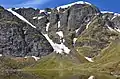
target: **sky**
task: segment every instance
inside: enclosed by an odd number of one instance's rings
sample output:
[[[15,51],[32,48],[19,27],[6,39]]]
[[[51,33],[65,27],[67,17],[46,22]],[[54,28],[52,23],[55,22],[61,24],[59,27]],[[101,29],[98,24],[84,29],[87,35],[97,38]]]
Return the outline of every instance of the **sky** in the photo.
[[[52,8],[66,4],[78,1],[82,1],[80,0],[0,0],[0,5],[4,6],[6,8],[18,7],[16,8],[21,7],[30,7],[42,9],[47,8]],[[100,10],[105,11],[110,11],[118,13],[120,13],[120,0],[81,0],[84,1],[89,2],[93,4],[99,8]]]

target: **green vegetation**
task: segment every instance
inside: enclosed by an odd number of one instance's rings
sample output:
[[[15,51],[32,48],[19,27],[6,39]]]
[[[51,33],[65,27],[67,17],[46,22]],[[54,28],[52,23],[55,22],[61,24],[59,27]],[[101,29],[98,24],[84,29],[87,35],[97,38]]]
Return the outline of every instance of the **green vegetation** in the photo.
[[[22,58],[14,58],[4,57],[0,57],[0,70],[13,69],[20,69],[25,67],[28,66],[35,64],[35,60],[32,58],[26,58],[28,59]]]
[[[25,67],[23,70],[29,73],[35,74],[41,76],[45,77],[47,79],[51,79],[58,78],[62,79],[63,76],[67,76],[71,74],[80,74],[80,72],[84,72],[83,74],[91,73],[93,74],[100,73],[98,74],[102,73],[101,74],[103,73],[115,75],[119,75],[120,73],[120,63],[119,59],[120,55],[120,51],[119,46],[120,48],[120,43],[118,39],[117,41],[113,41],[109,46],[102,50],[100,55],[94,58],[94,62],[92,63],[88,62],[80,63],[82,64],[74,63],[72,62],[68,56],[64,56],[60,55],[54,53],[50,55],[45,57],[39,61],[34,65],[29,67]],[[109,79],[114,79],[114,77],[110,77]],[[98,78],[100,77],[97,74]]]
[[[119,33],[111,31],[105,26],[106,20],[105,20],[100,16],[95,16],[93,22],[91,22],[91,23],[88,27],[88,29],[85,29],[82,33],[78,38],[76,42],[76,44],[75,49],[78,50],[78,53],[81,53],[86,56],[93,57],[99,54],[101,51],[102,50],[108,46],[111,42],[112,41],[117,40],[115,39],[119,39]]]

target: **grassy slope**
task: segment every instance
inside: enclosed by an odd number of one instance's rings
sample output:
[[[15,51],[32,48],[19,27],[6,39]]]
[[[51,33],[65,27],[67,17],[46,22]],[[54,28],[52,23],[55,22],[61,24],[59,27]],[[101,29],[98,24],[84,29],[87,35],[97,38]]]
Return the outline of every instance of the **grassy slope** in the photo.
[[[36,64],[33,66],[24,68],[25,71],[32,72],[32,74],[34,74],[42,76],[46,78],[51,79],[58,78],[58,77],[62,78],[64,74],[64,77],[69,75],[73,73],[72,70],[75,68],[72,68],[78,64],[78,62],[77,63],[75,62],[76,60],[77,62],[76,57],[73,57],[69,55],[70,56],[65,55],[67,56],[63,55],[64,56],[54,53],[51,54],[38,61],[37,64]],[[82,57],[80,58],[81,60],[81,61],[85,60],[84,62],[87,62],[86,59],[83,57],[79,55],[79,56],[77,55],[78,57]],[[75,53],[74,56],[76,56],[76,55]],[[84,63],[82,62],[80,62],[80,63]]]
[[[103,70],[108,70],[110,72],[115,72],[117,71],[115,70],[120,71],[120,40],[115,40],[117,41],[112,42],[109,46],[102,51],[101,55],[96,58],[96,62],[100,64],[101,64],[101,68],[105,69]]]
[[[116,40],[118,41],[113,41],[109,46],[102,50],[101,54],[99,56],[95,57],[94,63],[85,63],[80,65],[75,68],[78,69],[82,69],[86,71],[93,72],[100,72],[109,73],[113,72],[114,76],[115,74],[119,74],[120,72],[120,59],[119,61],[120,57],[120,40]]]
[[[113,41],[107,48],[103,49],[101,54],[99,54],[101,55],[95,58],[95,62],[93,63],[88,63],[78,64],[80,65],[73,63],[73,62],[68,59],[70,58],[59,56],[61,55],[57,55],[53,54],[45,59],[40,60],[36,65],[32,67],[32,68],[35,72],[34,74],[46,76],[46,74],[48,78],[49,77],[54,74],[55,77],[59,75],[60,77],[61,73],[61,72],[65,72],[61,74],[65,74],[64,75],[69,73],[70,74],[69,72],[73,72],[77,73],[78,70],[78,73],[81,71],[93,73],[93,74],[96,73],[102,72],[107,73],[113,72],[114,74],[118,74],[119,72],[117,71],[120,71],[120,59],[119,61],[120,57],[120,44],[119,40],[117,41]],[[26,69],[26,70],[29,69],[27,70],[31,69],[31,67],[27,68]],[[34,70],[35,69],[37,70]],[[39,70],[40,69],[42,70]]]
[[[86,28],[78,38],[76,42],[76,48],[74,48],[80,52],[78,53],[81,53],[86,56],[95,57],[93,56],[99,55],[97,54],[101,52],[100,51],[109,45],[111,40],[116,40],[116,38],[120,37],[117,35],[120,35],[116,32],[113,32],[111,31],[105,26],[106,20],[105,20],[100,16],[95,16],[94,19],[89,26],[87,30]]]
[[[36,64],[32,67],[26,67],[25,70],[30,71],[30,70],[33,71],[34,69],[35,73],[35,74],[44,75],[52,75],[57,74],[55,75],[60,75],[59,71],[60,72],[65,72],[64,74],[68,73],[69,72],[75,72],[76,74],[76,71],[95,72],[93,73],[100,72],[108,72],[106,73],[114,72],[118,72],[120,68],[119,62],[120,56],[120,48],[119,50],[120,45],[119,40],[117,41],[113,41],[116,40],[119,36],[119,34],[114,32],[109,31],[106,27],[103,27],[104,23],[103,19],[100,18],[102,17],[96,17],[96,19],[90,24],[89,28],[84,31],[81,36],[80,35],[77,41],[78,44],[82,42],[82,43],[87,44],[88,44],[88,46],[76,46],[74,51],[72,51],[72,56],[74,57],[66,56],[62,56],[55,54],[55,53],[45,57],[45,58],[42,59]],[[85,60],[84,57],[85,56],[89,56],[90,54],[96,52],[92,50],[101,51],[101,52],[99,56],[95,57],[95,61],[94,63],[90,63]],[[77,57],[80,61],[80,62],[83,61],[82,64],[75,63],[74,60],[75,62]],[[91,43],[96,44],[93,46],[89,45]],[[113,42],[110,45],[110,43],[112,40]],[[51,73],[51,70],[55,72]],[[103,46],[100,47],[101,43]],[[104,48],[100,48],[103,47],[104,45]],[[99,31],[100,30],[102,31]],[[98,44],[100,45],[97,45]]]

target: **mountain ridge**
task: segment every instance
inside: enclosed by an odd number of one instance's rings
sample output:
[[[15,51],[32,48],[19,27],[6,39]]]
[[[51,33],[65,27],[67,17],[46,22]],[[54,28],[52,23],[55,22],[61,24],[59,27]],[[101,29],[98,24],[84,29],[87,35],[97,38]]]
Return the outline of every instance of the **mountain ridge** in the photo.
[[[118,18],[119,20],[119,14],[110,12],[101,12],[98,8],[91,4],[90,3],[78,1],[74,3],[58,7],[54,9],[46,8],[46,10],[41,10],[30,8],[26,8],[14,9],[16,8],[11,9],[7,9],[7,11],[11,13],[21,20],[28,24],[27,26],[28,27],[29,25],[36,29],[37,27],[36,34],[38,31],[38,35],[37,40],[39,37],[39,33],[42,34],[42,38],[44,36],[51,45],[50,48],[50,50],[54,49],[57,53],[69,54],[70,50],[71,49],[74,47],[74,48],[77,52],[81,52],[85,53],[85,50],[88,49],[90,50],[87,52],[100,52],[103,48],[107,47],[107,43],[108,45],[110,41],[108,40],[114,40],[119,37],[118,36],[119,34],[114,32],[120,32],[119,29],[119,23],[115,20],[114,19]],[[106,39],[97,38],[97,36],[94,37],[86,33],[89,32],[92,34],[92,32],[90,32],[94,29],[92,27],[90,31],[87,30],[91,24],[94,24],[94,20],[96,24],[97,22],[97,26],[99,26],[98,24],[105,26],[106,27],[99,27],[104,30],[106,30],[102,32],[106,34],[108,33],[108,37],[107,35],[104,35]],[[38,56],[39,52],[37,47],[39,46],[38,43],[40,42],[35,43],[35,41],[32,45],[36,47],[32,50],[28,47],[27,48],[27,43],[26,39],[29,40],[29,35],[27,38],[26,34],[28,29],[23,29],[27,27],[24,27],[21,27],[23,43],[24,46],[25,44],[26,49],[22,48],[23,53],[25,52],[30,54],[28,50],[36,52],[35,55]],[[95,55],[91,53],[91,56],[90,56],[86,54],[85,58],[88,60],[90,60],[88,59],[97,55],[97,54]],[[113,35],[109,35],[109,31],[107,32],[106,33],[107,29],[108,29],[113,32]],[[91,41],[91,45],[90,46],[94,46],[93,47],[89,47],[89,45]],[[93,32],[96,30],[100,31],[96,27],[95,30]],[[86,37],[86,35],[90,36],[90,38]],[[101,46],[103,42],[103,47],[100,47],[100,44]],[[36,16],[39,16],[38,19],[36,19]],[[5,9],[1,7],[1,9],[2,9],[4,10]],[[30,43],[31,42],[28,42],[28,46]],[[41,49],[39,50],[45,50],[43,49],[45,48]],[[28,13],[31,13],[29,16]],[[73,46],[73,42],[74,42],[74,46]],[[97,49],[96,51],[93,49]],[[33,45],[36,44],[37,46]],[[56,34],[54,33],[55,31],[56,33]],[[102,33],[100,32],[99,32],[100,34]],[[100,23],[98,22],[101,21]],[[34,37],[33,40],[34,42]],[[103,25],[102,23],[103,21]],[[116,22],[116,26],[115,24]],[[67,25],[67,29],[66,27]],[[49,30],[50,28],[50,32]],[[39,40],[41,40],[40,38]],[[98,46],[97,44],[98,42]],[[44,51],[43,53],[45,53]],[[8,55],[10,55],[9,53]],[[113,18],[110,18],[111,17]],[[113,37],[110,37],[111,36]]]
[[[2,55],[0,60],[3,61],[4,59],[4,63],[1,63],[0,67],[4,69],[6,68],[10,69],[15,68],[19,68],[26,71],[39,69],[37,70],[42,70],[46,69],[46,71],[36,72],[35,70],[35,74],[39,75],[40,74],[44,75],[45,74],[49,74],[54,75],[54,73],[47,73],[47,70],[55,70],[55,72],[58,70],[67,70],[66,72],[74,71],[79,70],[91,72],[93,71],[98,72],[103,72],[108,73],[114,75],[119,75],[120,62],[115,61],[119,59],[119,55],[120,49],[119,51],[120,33],[120,18],[119,14],[115,13],[108,12],[102,12],[95,6],[91,4],[84,2],[76,2],[71,4],[63,6],[56,8],[47,8],[44,10],[35,9],[31,8],[24,8],[14,9],[16,8],[9,9],[5,9],[2,7],[0,7],[0,54]],[[10,63],[8,63],[9,61],[10,59]],[[4,67],[2,66],[7,65]],[[111,67],[114,66],[116,67]]]

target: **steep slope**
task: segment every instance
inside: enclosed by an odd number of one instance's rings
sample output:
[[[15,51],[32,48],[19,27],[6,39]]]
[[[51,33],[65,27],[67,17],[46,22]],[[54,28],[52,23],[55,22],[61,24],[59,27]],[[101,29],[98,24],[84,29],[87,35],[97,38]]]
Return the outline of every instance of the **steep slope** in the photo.
[[[76,50],[82,53],[86,56],[91,57],[93,57],[99,54],[100,54],[101,50],[108,46],[112,40],[116,40],[119,39],[119,33],[116,31],[112,31],[107,27],[114,27],[110,21],[102,18],[102,15],[97,15],[99,16],[95,16],[94,20],[89,24],[88,29],[84,30],[84,31],[78,38],[75,45]]]
[[[61,6],[54,9],[50,9],[48,8],[44,10],[32,9],[30,8],[26,9],[24,8],[18,9],[13,9],[20,14],[30,21],[33,24],[44,34],[46,34],[53,43],[55,43],[53,47],[57,47],[57,50],[61,50],[60,51],[66,53],[63,48],[66,47],[70,50],[74,47],[78,52],[83,54],[84,55],[89,58],[93,57],[97,55],[101,52],[101,50],[109,45],[111,40],[117,40],[115,39],[119,38],[118,33],[120,32],[119,29],[119,20],[116,19],[119,19],[119,14],[114,14],[116,13],[104,11],[100,12],[98,8],[93,5],[89,3],[79,1],[77,2],[66,5]],[[33,17],[29,17],[28,13],[30,13],[31,11],[31,16],[35,16]]]
[[[67,73],[71,74],[73,72],[78,72],[79,73],[80,71],[96,73],[96,72],[105,73],[114,75],[118,77],[120,73],[120,49],[119,51],[120,43],[120,14],[115,13],[106,11],[101,11],[95,6],[89,3],[85,2],[78,1],[78,2],[73,3],[50,9],[51,8],[47,8],[44,10],[42,10],[30,8],[21,8],[17,9],[13,8],[11,9],[7,9],[7,10],[2,7],[0,7],[0,65],[1,69],[0,70],[9,69],[18,69],[16,68],[22,69],[22,70],[27,72],[32,71],[33,73],[32,74],[45,76],[49,79],[57,78],[58,76],[62,78],[63,74],[67,76]],[[95,78],[92,76],[88,77],[91,78]],[[50,78],[48,77],[51,76]]]
[[[47,59],[43,57],[42,61],[43,59],[48,60],[50,61],[46,61],[42,64],[52,64],[50,63],[54,61],[57,67],[61,64],[56,61],[62,60],[62,62],[71,60],[70,63],[72,63],[72,61],[76,62],[78,65],[78,61],[80,63],[89,62],[87,61],[94,63],[93,57],[97,57],[95,56],[100,55],[102,50],[110,45],[111,41],[120,40],[119,36],[120,30],[119,31],[120,21],[119,23],[120,18],[119,14],[117,14],[109,12],[100,12],[100,10],[95,6],[89,3],[85,2],[78,1],[78,2],[73,3],[55,8],[49,9],[51,8],[47,8],[44,10],[35,9],[31,8],[24,8],[16,9],[14,8],[5,10],[3,7],[0,7],[0,53],[4,56],[15,56],[22,57],[29,56],[36,57],[34,56],[41,57],[50,54]],[[58,54],[60,55],[52,55],[49,53],[54,53],[54,52]],[[49,60],[49,57],[54,59]],[[39,65],[41,68],[42,63]],[[47,65],[45,66],[48,67]]]
[[[34,55],[35,56],[40,56],[38,57],[46,55],[53,51],[53,50],[50,45],[48,41],[47,41],[43,35],[36,30],[20,19],[12,14],[12,13],[8,11],[3,8],[0,8],[0,53],[6,56],[17,56],[19,57],[28,56],[26,55],[30,56]]]

